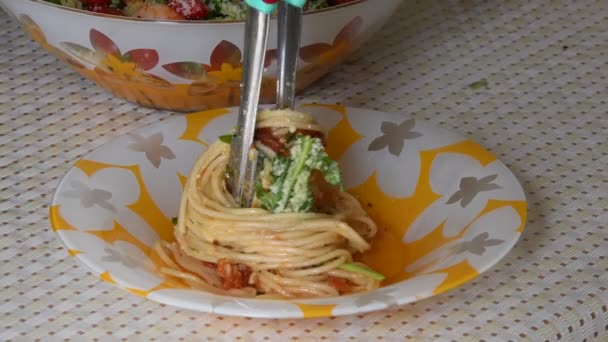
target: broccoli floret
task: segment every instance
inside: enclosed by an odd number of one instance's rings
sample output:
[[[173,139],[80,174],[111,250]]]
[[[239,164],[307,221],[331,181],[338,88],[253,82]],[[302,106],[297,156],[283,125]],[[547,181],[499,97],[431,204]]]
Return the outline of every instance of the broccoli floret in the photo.
[[[216,19],[239,20],[246,18],[247,9],[247,5],[244,1],[236,0],[206,0],[205,2],[208,7],[211,11],[210,19]]]
[[[337,163],[328,156],[320,139],[306,135],[298,134],[290,141],[290,153],[288,157],[278,156],[272,159],[272,178],[270,187],[265,187],[261,185],[269,180],[260,180],[256,187],[256,197],[260,205],[264,208],[275,213],[284,212],[309,212],[313,206],[313,198],[309,182],[311,172],[316,169],[320,171],[328,183],[342,187],[341,177]]]
[[[321,151],[316,159],[316,162],[312,169],[317,169],[321,171],[323,175],[325,180],[332,185],[339,186],[341,190],[343,190],[343,186],[340,172],[339,168],[338,163],[330,158],[324,150]]]

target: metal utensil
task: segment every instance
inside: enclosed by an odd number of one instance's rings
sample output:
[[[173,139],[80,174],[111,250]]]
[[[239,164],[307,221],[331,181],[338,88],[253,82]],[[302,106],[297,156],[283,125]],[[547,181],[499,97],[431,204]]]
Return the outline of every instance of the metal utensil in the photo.
[[[278,110],[287,108],[293,109],[295,104],[296,80],[297,65],[300,42],[302,21],[302,9],[284,2],[279,5],[278,26],[278,68],[277,97],[276,102]]]
[[[255,132],[255,128],[268,34],[271,10],[267,4],[258,3],[264,11],[252,7],[257,1],[248,1],[249,6],[245,30],[243,77],[241,88],[241,102],[237,122],[237,131],[231,145],[231,152],[229,166],[232,171],[230,186],[233,196],[242,207],[250,207],[254,196],[254,186],[256,174],[257,150],[252,147]],[[278,30],[278,38],[279,62],[277,88],[277,108],[293,108],[295,93],[295,81],[300,38],[302,9],[297,6],[302,6],[305,1],[297,0],[290,0],[294,5],[282,1],[279,7]]]
[[[231,192],[238,203],[243,207],[250,207],[253,196],[257,156],[255,151],[252,147],[254,135],[264,63],[270,19],[270,15],[249,6],[245,29],[243,76],[241,87],[241,99],[237,123],[237,130],[236,135],[232,140],[229,166],[232,171],[231,179]]]

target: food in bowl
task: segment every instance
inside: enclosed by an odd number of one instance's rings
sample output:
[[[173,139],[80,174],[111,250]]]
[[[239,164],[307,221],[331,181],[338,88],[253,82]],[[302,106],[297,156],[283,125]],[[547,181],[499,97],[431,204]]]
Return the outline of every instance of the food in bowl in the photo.
[[[338,163],[329,157],[325,148],[325,135],[322,128],[311,115],[289,110],[265,111],[258,113],[254,146],[250,153],[258,153],[254,200],[251,208],[241,207],[227,189],[231,173],[228,163],[232,135],[223,136],[209,147],[196,162],[186,182],[174,231],[176,242],[159,241],[155,249],[165,265],[159,269],[164,275],[178,279],[197,289],[217,294],[250,297],[256,296],[290,298],[339,296],[372,290],[379,287],[384,276],[352,258],[371,249],[371,241],[377,233],[377,227],[356,198],[344,190]]]
[[[48,2],[98,13],[149,19],[174,20],[244,20],[247,9],[247,5],[244,0],[44,0]],[[355,0],[309,0],[305,6],[304,11],[321,9],[354,1]]]
[[[181,217],[179,206],[187,176],[192,173],[195,161],[215,140],[231,130],[237,119],[238,107],[219,109],[187,115],[176,115],[116,138],[76,162],[59,184],[52,201],[49,214],[53,231],[64,244],[68,253],[89,268],[91,273],[104,281],[148,299],[190,310],[226,315],[272,318],[297,318],[356,314],[408,303],[441,293],[473,279],[500,260],[512,247],[524,230],[526,219],[526,198],[520,184],[508,168],[480,145],[457,134],[404,116],[330,104],[303,104],[297,110],[312,114],[326,133],[327,154],[339,163],[345,188],[361,203],[378,228],[370,250],[355,258],[386,277],[378,289],[349,295],[309,299],[263,300],[256,298],[220,296],[197,290],[173,277],[159,275],[159,269],[166,266],[152,246],[160,239],[170,243],[175,241],[171,217]],[[484,184],[497,184],[491,191],[481,191],[463,200],[462,179],[469,182],[476,179]],[[89,205],[91,189],[102,189],[109,194],[103,206]],[[162,150],[145,142],[162,140]]]
[[[189,112],[239,105],[243,55],[244,21],[224,20],[187,20],[178,21],[141,19],[132,17],[107,15],[50,3],[42,0],[0,0],[0,6],[17,20],[28,34],[45,49],[82,75],[116,96],[146,107]],[[328,73],[344,61],[387,22],[402,0],[354,0],[342,5],[304,13],[296,88],[300,92]],[[260,98],[261,103],[275,102],[277,71],[276,40],[270,38]],[[276,24],[270,24],[270,37],[276,37]]]

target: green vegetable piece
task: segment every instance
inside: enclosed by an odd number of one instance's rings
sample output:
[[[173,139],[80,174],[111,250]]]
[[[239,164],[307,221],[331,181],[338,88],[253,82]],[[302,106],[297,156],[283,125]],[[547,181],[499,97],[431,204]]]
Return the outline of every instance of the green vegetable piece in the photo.
[[[256,197],[261,207],[274,213],[281,199],[282,195],[280,191],[287,176],[291,161],[288,157],[278,156],[271,160],[271,172],[273,181],[271,184],[269,189],[265,189],[259,180],[256,184],[255,191]],[[258,168],[262,168],[264,164],[263,158],[258,164]]]
[[[312,193],[310,189],[309,183],[311,170],[308,168],[304,168],[301,173],[297,177],[297,179],[293,187],[292,194],[288,201],[287,207],[289,212],[308,212],[312,209],[313,203],[313,198]]]
[[[385,276],[371,269],[359,264],[353,263],[344,263],[337,267],[339,268],[346,271],[362,274],[371,278],[379,281],[383,281],[385,278]]]
[[[313,10],[322,9],[330,6],[327,0],[314,0],[307,2],[305,9],[308,10]]]
[[[289,158],[280,156],[275,158],[272,164],[272,172],[273,176],[276,181],[271,185],[270,190],[274,193],[280,194],[280,190],[281,190],[289,171],[292,162]]]
[[[481,79],[481,80],[474,82],[469,85],[469,88],[474,89],[478,89],[483,87],[488,88],[488,81],[485,79]]]
[[[112,7],[118,8],[119,9],[123,9],[126,5],[126,3],[122,0],[112,0],[111,4],[109,5]]]
[[[60,4],[64,6],[81,9],[83,8],[83,5],[81,1],[79,0],[60,0]]]
[[[300,136],[291,151],[291,155],[294,159],[289,168],[285,179],[282,184],[280,192],[281,198],[275,211],[276,212],[283,212],[285,209],[292,193],[293,188],[299,176],[302,172],[306,164],[312,145],[312,138],[308,136]]]
[[[296,134],[288,141],[291,147],[289,157],[279,156],[272,159],[272,182],[269,189],[264,189],[258,180],[256,196],[261,206],[266,209],[275,213],[280,212],[309,212],[313,207],[313,198],[309,183],[311,170],[318,169],[328,183],[338,186],[343,190],[342,182],[338,163],[331,159],[325,151],[322,140],[318,138],[300,134]],[[265,163],[260,163],[257,168],[262,168]]]
[[[337,162],[333,160],[327,155],[325,151],[323,151],[323,155],[321,159],[320,165],[318,168],[323,174],[325,180],[329,183],[333,185],[338,185],[342,191],[344,190],[341,178],[340,170]]]
[[[172,216],[171,221],[173,225],[177,225],[178,221],[178,217],[173,217]]]
[[[280,195],[278,193],[274,193],[270,191],[263,188],[260,184],[256,184],[255,194],[257,199],[260,203],[261,207],[272,211],[277,205],[280,199]]]
[[[219,136],[219,140],[225,143],[230,144],[231,144],[233,138],[233,134],[227,134]]]

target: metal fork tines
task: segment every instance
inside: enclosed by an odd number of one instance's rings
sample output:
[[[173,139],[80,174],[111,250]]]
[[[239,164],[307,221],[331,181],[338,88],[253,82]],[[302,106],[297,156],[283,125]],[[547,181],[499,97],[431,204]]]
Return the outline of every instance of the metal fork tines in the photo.
[[[257,115],[269,26],[270,15],[250,6],[245,29],[243,76],[241,88],[241,102],[237,122],[237,131],[231,145],[231,152],[229,166],[232,171],[230,186],[232,194],[241,207],[250,207],[254,196],[254,186],[256,174],[257,152],[252,146],[254,139],[256,119]],[[302,9],[282,1],[279,7],[278,28],[278,61],[277,104],[278,109],[293,108],[296,87],[295,82],[300,38]]]
[[[270,15],[249,7],[245,30],[243,75],[241,89],[241,99],[237,122],[237,131],[231,145],[230,167],[232,171],[231,182],[231,192],[238,203],[243,207],[250,207],[253,196],[257,155],[254,148],[252,150],[259,99],[269,25]]]

